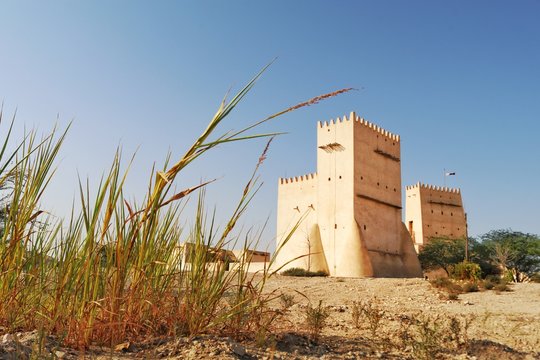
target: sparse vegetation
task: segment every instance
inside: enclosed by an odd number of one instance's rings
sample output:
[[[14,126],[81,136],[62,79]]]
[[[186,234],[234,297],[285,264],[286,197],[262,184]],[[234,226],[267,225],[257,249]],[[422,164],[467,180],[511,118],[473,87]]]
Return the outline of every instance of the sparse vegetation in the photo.
[[[129,175],[129,162],[125,167],[120,149],[114,157],[110,167],[95,189],[88,180],[80,180],[79,212],[74,209],[67,221],[55,221],[41,206],[41,200],[54,174],[54,165],[67,133],[54,130],[41,140],[32,130],[18,143],[11,144],[11,131],[7,132],[0,147],[0,189],[4,189],[9,179],[9,195],[1,212],[2,231],[0,241],[0,327],[8,333],[38,329],[43,334],[52,334],[62,339],[63,344],[83,350],[93,343],[113,347],[126,341],[135,341],[155,336],[196,335],[209,332],[232,331],[235,336],[265,336],[276,314],[266,305],[276,296],[262,293],[267,278],[271,275],[267,269],[257,280],[246,272],[247,265],[244,261],[229,271],[226,260],[219,256],[230,246],[255,247],[259,237],[251,232],[246,235],[243,243],[237,243],[238,235],[231,235],[260,185],[257,180],[258,169],[265,157],[270,141],[261,156],[250,179],[240,193],[237,205],[223,229],[217,230],[214,215],[208,215],[205,209],[204,187],[212,181],[197,184],[182,191],[175,191],[175,181],[191,163],[222,144],[256,138],[272,138],[275,134],[249,134],[248,131],[276,117],[346,91],[347,89],[320,96],[277,113],[238,131],[215,134],[218,127],[253,86],[260,73],[228,102],[224,101],[204,131],[174,164],[170,154],[162,167],[149,172],[148,192],[136,200],[127,199],[124,189]],[[199,191],[199,199],[191,230],[184,228],[180,217],[184,199],[194,191]]]
[[[291,268],[286,270],[281,273],[281,275],[286,276],[308,277],[324,277],[329,275],[326,272],[322,271],[318,271],[314,272],[306,270],[302,268],[300,268],[294,267],[296,268]]]
[[[461,293],[463,289],[460,285],[450,279],[445,277],[440,277],[442,278],[437,278],[430,281],[431,284],[436,288],[444,290],[449,294],[456,294],[456,295]]]
[[[281,294],[280,299],[281,304],[283,309],[286,310],[293,306],[295,304],[294,297],[293,295],[287,294]]]
[[[329,316],[329,312],[327,308],[323,306],[321,299],[315,308],[311,303],[307,306],[305,314],[306,316],[306,323],[307,329],[311,339],[314,341],[318,341],[320,335],[326,324],[327,319]]]
[[[466,282],[461,286],[464,293],[476,292],[480,290],[479,289],[477,282],[473,282],[469,281],[471,282]]]
[[[479,265],[475,263],[464,261],[462,261],[450,267],[450,273],[453,278],[460,280],[464,280],[475,281],[481,278],[481,269]]]
[[[473,319],[460,319],[456,317],[445,318],[441,316],[431,317],[419,314],[414,316],[412,320],[402,325],[401,332],[401,338],[404,344],[411,347],[414,359],[432,359],[437,358],[439,354],[452,351],[463,347],[466,348],[469,342],[468,330]]]
[[[366,324],[370,332],[372,339],[375,339],[378,335],[378,331],[385,313],[385,311],[379,307],[377,298],[373,298],[371,299],[359,302],[353,302],[352,309],[352,317],[354,326],[358,329],[362,329],[364,324]]]
[[[512,290],[508,285],[507,283],[503,282],[504,283],[500,283],[494,286],[493,289],[496,293],[506,292],[508,291],[512,291]]]

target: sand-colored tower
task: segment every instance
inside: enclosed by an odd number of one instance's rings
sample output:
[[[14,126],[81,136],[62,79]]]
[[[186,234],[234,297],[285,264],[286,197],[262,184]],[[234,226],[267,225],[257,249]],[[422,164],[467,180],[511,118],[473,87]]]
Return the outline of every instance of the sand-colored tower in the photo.
[[[441,187],[418,183],[415,185],[406,187],[406,222],[417,251],[424,245],[428,243],[430,238],[447,238],[454,239],[465,238],[467,231],[466,215],[463,206],[461,193],[460,189]]]
[[[402,221],[400,143],[399,137],[351,113],[349,117],[317,124],[317,173],[289,179],[280,179],[278,189],[278,207],[277,236],[279,249],[292,228],[301,218],[305,218],[278,254],[277,261],[279,265],[287,264],[283,268],[300,267],[313,271],[324,270],[333,276],[356,277],[368,276],[383,277],[412,277],[421,276],[421,269],[409,234]]]

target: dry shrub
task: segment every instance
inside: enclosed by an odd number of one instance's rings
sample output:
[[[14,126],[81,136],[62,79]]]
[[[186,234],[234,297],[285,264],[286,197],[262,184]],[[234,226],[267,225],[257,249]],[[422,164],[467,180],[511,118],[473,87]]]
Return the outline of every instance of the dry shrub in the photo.
[[[290,308],[295,304],[294,297],[293,295],[287,294],[281,294],[280,299],[281,305],[284,310],[288,310]]]
[[[352,311],[352,318],[354,326],[358,329],[362,329],[364,324],[367,323],[367,327],[370,331],[372,338],[376,338],[378,335],[378,331],[380,327],[382,319],[383,319],[386,312],[379,307],[377,299],[375,298],[369,300],[358,302],[353,302]]]
[[[327,308],[322,306],[322,300],[320,300],[317,307],[312,306],[312,303],[308,304],[305,314],[306,318],[305,322],[306,322],[307,329],[311,339],[314,341],[318,341],[321,333],[326,324],[326,321],[329,316],[329,312]]]
[[[457,300],[459,295],[464,291],[461,286],[450,279],[445,277],[441,277],[429,281],[435,288],[443,290],[446,292],[446,298],[449,300]]]
[[[477,292],[479,291],[479,288],[477,283],[475,282],[466,282],[462,285],[462,289],[464,293]]]
[[[468,330],[474,318],[466,318],[462,319],[455,317],[445,318],[440,315],[432,317],[420,314],[416,314],[411,321],[402,324],[400,335],[403,345],[408,346],[411,350],[415,359],[432,359],[436,358],[443,353],[453,353],[458,349],[465,349],[469,343]]]
[[[513,290],[507,285],[509,284],[503,283],[499,283],[493,287],[493,290],[498,294],[500,294],[502,292],[508,292]]]
[[[326,272],[322,271],[317,271],[315,272],[306,270],[302,268],[300,268],[294,267],[296,268],[291,268],[286,270],[281,273],[281,275],[286,276],[307,277],[325,277],[329,275]]]
[[[272,298],[261,295],[266,280],[271,274],[266,269],[257,281],[247,276],[248,263],[242,262],[230,271],[223,255],[226,249],[235,245],[238,234],[231,235],[259,187],[257,172],[266,155],[267,145],[239,198],[237,205],[223,229],[217,230],[214,217],[206,214],[203,188],[211,182],[201,183],[177,192],[174,180],[183,174],[185,168],[201,156],[225,143],[270,136],[275,134],[248,134],[249,130],[288,112],[347,91],[347,89],[324,95],[281,111],[238,131],[216,134],[216,129],[254,85],[262,71],[228,102],[224,101],[204,131],[172,166],[169,155],[161,169],[152,168],[148,175],[148,192],[134,201],[125,198],[125,186],[131,163],[124,167],[120,149],[115,156],[109,169],[95,187],[87,180],[79,180],[79,204],[65,222],[53,220],[39,205],[54,172],[54,164],[66,134],[54,131],[39,141],[34,131],[27,133],[19,143],[10,144],[12,123],[0,144],[0,190],[9,184],[9,192],[0,235],[0,326],[7,332],[41,329],[44,333],[58,335],[69,345],[84,349],[94,342],[111,346],[128,340],[132,341],[151,336],[186,334],[192,336],[205,332],[233,331],[237,333],[263,332],[268,330],[275,314],[266,306]],[[186,229],[182,224],[187,222],[181,218],[185,197],[195,191],[201,191],[192,229]],[[255,247],[261,234],[248,233],[242,245],[246,248]]]

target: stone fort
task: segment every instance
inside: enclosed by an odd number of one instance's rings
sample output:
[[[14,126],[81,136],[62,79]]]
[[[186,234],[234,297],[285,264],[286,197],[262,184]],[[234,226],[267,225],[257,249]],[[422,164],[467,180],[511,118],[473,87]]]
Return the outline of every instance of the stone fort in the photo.
[[[463,207],[460,189],[435,186],[418,183],[415,185],[406,187],[406,222],[417,252],[432,238],[439,238],[462,239],[467,236],[467,225],[466,214]]]
[[[410,234],[402,219],[401,165],[400,136],[391,133],[351,112],[350,116],[317,124],[317,173],[278,180],[277,247],[276,264],[284,269],[298,267],[313,271],[326,271],[330,276],[351,277],[421,277],[422,273]],[[420,221],[411,220],[414,226]],[[296,232],[290,231],[297,226]]]

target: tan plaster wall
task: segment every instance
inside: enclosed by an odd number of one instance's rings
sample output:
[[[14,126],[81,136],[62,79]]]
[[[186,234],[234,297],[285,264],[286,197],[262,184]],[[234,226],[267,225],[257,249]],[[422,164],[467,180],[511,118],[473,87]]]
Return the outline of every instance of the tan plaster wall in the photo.
[[[354,205],[353,198],[354,170],[352,165],[354,161],[354,140],[353,123],[344,118],[329,122],[319,123],[317,127],[317,146],[318,200],[318,212],[317,217],[321,235],[322,246],[325,253],[328,267],[331,275],[340,276],[346,276],[355,265],[360,261],[359,256],[360,250],[351,248],[355,246],[354,235],[354,230],[351,225],[354,221]],[[362,276],[356,272],[356,276]]]
[[[409,232],[413,242],[417,251],[424,241],[423,227],[422,222],[423,218],[422,213],[422,202],[421,197],[420,188],[416,186],[411,187],[406,187],[405,224]]]
[[[399,138],[351,113],[349,117],[339,118],[335,121],[319,123],[317,129],[317,182],[302,185],[301,181],[280,181],[278,193],[278,249],[285,235],[300,218],[301,214],[296,207],[302,208],[316,200],[315,212],[308,214],[305,222],[277,255],[276,262],[279,267],[297,256],[308,254],[306,234],[312,234],[311,248],[321,249],[320,254],[310,260],[311,270],[326,269],[330,275],[348,277],[373,276],[406,277],[421,276],[421,269],[410,237],[401,220],[401,171]],[[306,258],[294,260],[283,268],[298,267],[307,268]]]
[[[427,243],[430,238],[442,237],[458,239],[466,237],[466,219],[460,190],[444,187],[438,187],[419,183],[413,186],[408,186],[406,192],[407,199],[406,224],[413,220],[413,231],[415,235],[415,242],[417,250]]]
[[[327,271],[324,259],[319,258],[324,256],[321,250],[320,239],[317,239],[317,177],[316,173],[302,176],[284,179],[279,179],[278,190],[277,223],[277,250],[275,262],[277,267],[283,266],[283,269],[299,267],[313,271]],[[299,226],[291,236],[291,231],[295,226]]]
[[[356,119],[355,124],[355,159],[354,163],[355,173],[355,217],[360,226],[368,250],[396,254],[400,253],[401,209],[401,183],[400,150],[399,138],[361,119]]]

